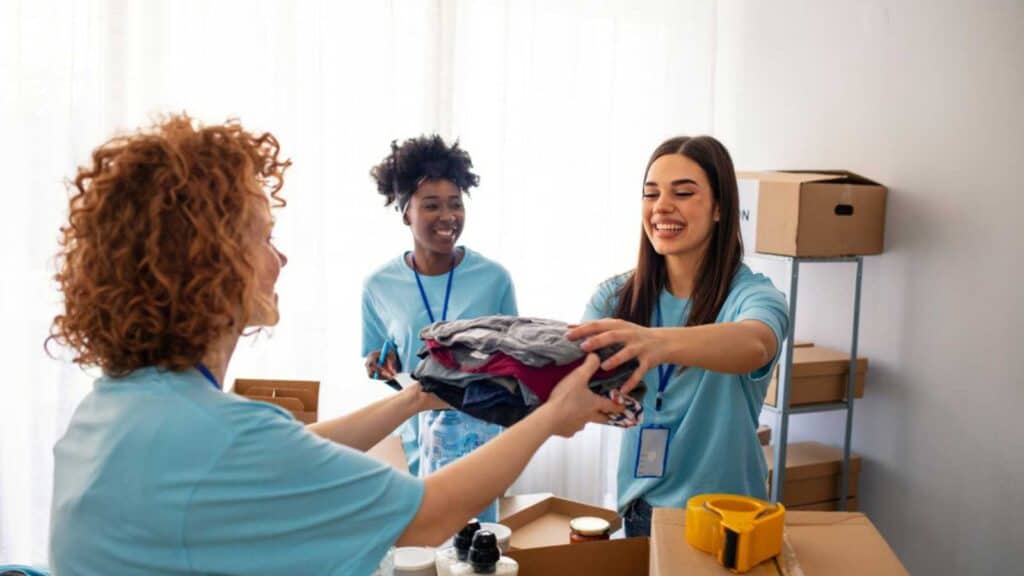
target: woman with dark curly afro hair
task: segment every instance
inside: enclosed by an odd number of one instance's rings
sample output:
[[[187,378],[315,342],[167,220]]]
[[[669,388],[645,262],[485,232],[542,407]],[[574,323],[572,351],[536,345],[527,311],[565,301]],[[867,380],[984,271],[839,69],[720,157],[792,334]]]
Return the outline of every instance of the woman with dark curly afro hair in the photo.
[[[60,575],[159,574],[338,574],[366,576],[375,570],[391,545],[437,545],[504,491],[550,434],[571,436],[588,421],[605,421],[618,405],[590,393],[586,384],[598,363],[596,355],[560,383],[549,402],[485,447],[426,479],[415,478],[362,454],[416,413],[445,405],[415,384],[398,394],[339,418],[304,426],[278,406],[221,392],[227,365],[243,330],[277,323],[276,280],[287,260],[273,245],[271,208],[285,205],[279,194],[288,161],[278,158],[278,143],[270,133],[252,134],[235,122],[203,127],[184,116],[175,116],[147,131],[117,137],[97,148],[73,182],[69,221],[62,229],[58,282],[64,295],[64,310],[53,322],[52,339],[76,351],[75,362],[103,370],[55,447],[50,565]]]
[[[405,140],[400,146],[393,141],[391,153],[370,171],[378,192],[384,197],[386,206],[394,206],[411,233],[412,249],[390,260],[366,279],[363,292],[363,354],[368,375],[389,380],[399,371],[412,373],[418,361],[416,354],[422,344],[418,334],[424,327],[436,321],[473,318],[493,314],[518,315],[513,284],[505,268],[477,252],[456,244],[465,226],[464,195],[479,182],[468,153],[456,143],[449,146],[437,134]],[[430,428],[443,412],[426,413],[402,426],[401,435],[412,473],[428,474],[455,457],[438,446],[432,451]],[[477,420],[463,413],[451,413],[445,421],[450,425],[455,418],[467,433],[475,434],[480,443],[499,434],[500,427]],[[482,519],[496,522],[496,506],[480,514]],[[383,363],[378,360],[384,347],[388,352]]]

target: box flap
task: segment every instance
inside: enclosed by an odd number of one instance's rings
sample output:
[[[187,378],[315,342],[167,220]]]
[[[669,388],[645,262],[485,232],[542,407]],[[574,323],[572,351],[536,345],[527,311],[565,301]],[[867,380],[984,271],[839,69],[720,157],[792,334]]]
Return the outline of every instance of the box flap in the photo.
[[[845,524],[870,525],[871,523],[863,513],[855,512],[827,512],[805,511],[787,511],[786,522],[787,529],[798,526],[831,526]]]
[[[824,169],[820,170],[782,170],[760,171],[737,171],[737,178],[763,181],[768,182],[792,183],[825,182],[841,184],[866,185],[872,185],[879,186],[879,183],[868,178],[847,170],[835,169]]]
[[[506,554],[519,562],[519,576],[563,576],[567,574],[584,574],[592,576],[648,575],[650,542],[649,538],[628,538],[598,542],[588,542],[564,546],[544,547],[525,550],[511,550]]]
[[[828,476],[838,476],[840,472],[842,453],[842,449],[815,442],[799,442],[787,444],[785,484],[793,481]],[[762,446],[770,476],[774,466],[773,446]],[[861,456],[851,453],[851,472],[854,476],[859,473],[861,465]]]
[[[840,503],[838,499],[824,501],[807,504],[802,504],[794,506],[790,504],[786,507],[788,511],[840,511]],[[859,510],[859,503],[856,496],[850,496],[847,500],[847,506],[846,511],[854,512]]]
[[[866,177],[850,171],[841,169],[831,169],[827,170],[780,170],[779,172],[794,174],[803,174],[824,175],[828,178],[816,178],[813,180],[801,180],[804,181],[818,181],[859,185],[871,185],[880,186],[881,184]]]
[[[763,182],[768,182],[786,184],[801,184],[807,182],[822,182],[836,180],[841,178],[839,175],[827,173],[826,171],[815,172],[809,171],[737,171],[737,178],[743,180],[757,180]]]
[[[534,493],[508,496],[499,498],[499,519],[503,521],[507,517],[512,515],[524,509],[535,505],[548,498],[553,497],[553,493],[547,492],[542,493]]]

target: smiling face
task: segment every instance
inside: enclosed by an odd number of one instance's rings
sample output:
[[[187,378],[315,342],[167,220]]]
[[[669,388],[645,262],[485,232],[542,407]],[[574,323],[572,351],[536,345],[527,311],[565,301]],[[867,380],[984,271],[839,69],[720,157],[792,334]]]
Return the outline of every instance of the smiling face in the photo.
[[[642,205],[643,227],[646,235],[657,253],[663,256],[694,254],[701,254],[706,248],[719,216],[719,210],[704,170],[693,160],[680,154],[667,154],[656,159],[649,168],[645,180]]]
[[[427,180],[419,184],[415,192],[411,197],[404,216],[405,221],[410,227],[416,244],[431,252],[446,254],[452,253],[464,227],[465,215],[462,193],[455,184],[448,180]]]

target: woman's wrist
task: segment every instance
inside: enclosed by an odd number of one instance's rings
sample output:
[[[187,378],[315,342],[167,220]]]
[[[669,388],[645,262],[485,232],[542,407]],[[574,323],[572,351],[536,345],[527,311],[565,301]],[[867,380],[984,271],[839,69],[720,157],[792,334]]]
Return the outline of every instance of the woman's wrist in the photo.
[[[652,333],[654,341],[651,351],[651,357],[656,365],[671,363],[671,359],[674,354],[674,340],[671,328],[666,328],[661,327],[650,329]]]
[[[423,392],[419,383],[404,388],[396,397],[396,400],[400,402],[401,409],[403,413],[410,417],[429,409],[427,393]]]
[[[546,438],[555,435],[556,425],[558,418],[558,411],[557,400],[555,400],[541,405],[528,416],[523,422],[527,422],[527,425],[535,428],[543,433]]]

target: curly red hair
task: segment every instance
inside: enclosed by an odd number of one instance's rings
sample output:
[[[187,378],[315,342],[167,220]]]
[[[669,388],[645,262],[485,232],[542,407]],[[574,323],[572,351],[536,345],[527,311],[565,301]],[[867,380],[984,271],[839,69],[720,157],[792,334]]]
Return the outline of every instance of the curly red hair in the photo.
[[[90,166],[80,167],[73,182],[68,225],[61,228],[58,281],[64,296],[64,312],[54,318],[50,338],[75,350],[75,363],[100,367],[108,374],[121,375],[149,365],[179,371],[199,363],[213,341],[230,332],[242,333],[246,321],[274,304],[259,294],[255,269],[251,261],[252,227],[273,207],[286,205],[279,193],[289,161],[279,158],[279,143],[271,133],[251,134],[234,119],[221,125],[201,126],[186,115],[174,115],[146,130],[113,138],[93,151]]]

